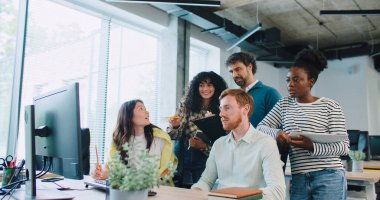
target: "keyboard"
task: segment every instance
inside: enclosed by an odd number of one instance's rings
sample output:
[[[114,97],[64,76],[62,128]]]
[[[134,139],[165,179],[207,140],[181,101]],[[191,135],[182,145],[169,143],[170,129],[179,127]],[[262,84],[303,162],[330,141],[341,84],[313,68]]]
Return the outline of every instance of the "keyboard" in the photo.
[[[94,180],[94,182],[102,185],[109,186],[110,184],[109,180],[107,179],[105,180]]]
[[[107,189],[110,185],[110,184],[109,180],[93,180],[89,181],[85,181],[84,183],[86,187],[91,186],[97,189],[106,190],[107,190]]]

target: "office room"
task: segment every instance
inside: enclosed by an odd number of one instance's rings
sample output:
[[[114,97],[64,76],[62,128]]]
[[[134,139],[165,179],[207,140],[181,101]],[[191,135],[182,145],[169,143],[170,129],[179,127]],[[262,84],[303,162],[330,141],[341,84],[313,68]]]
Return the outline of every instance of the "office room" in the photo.
[[[114,135],[121,109],[126,102],[139,99],[136,104],[149,113],[148,121],[169,138],[172,149],[177,142],[170,133],[173,120],[181,114],[178,110],[189,89],[200,73],[213,71],[216,76],[222,78],[230,89],[246,89],[233,78],[232,63],[225,64],[232,54],[242,52],[255,58],[257,69],[253,80],[275,89],[282,98],[289,97],[288,88],[293,69],[302,68],[295,65],[298,53],[305,49],[323,54],[327,61],[327,68],[314,78],[309,93],[317,99],[330,99],[340,107],[346,132],[346,155],[334,155],[340,164],[333,167],[343,171],[346,186],[341,189],[345,199],[379,199],[380,157],[380,2],[376,0],[319,0],[315,1],[301,0],[266,1],[260,0],[186,0],[180,1],[150,0],[144,1],[128,0],[0,0],[0,153],[3,180],[7,173],[5,169],[12,168],[9,186],[1,190],[1,198],[21,199],[35,195],[61,198],[90,199],[104,199],[110,197],[108,186],[99,190],[83,182],[94,183],[91,173],[100,168],[109,170],[107,162],[111,160],[115,141]],[[224,199],[196,189],[171,187],[177,183],[170,177],[159,187],[151,190],[147,199]],[[292,197],[292,158],[287,157],[283,173],[284,192],[279,199],[304,199]],[[168,172],[172,176],[176,175],[177,161],[182,160],[174,151]],[[202,155],[207,159],[211,148],[210,144],[208,152]],[[54,117],[50,108],[59,114]],[[52,178],[43,183],[41,178]],[[25,168],[29,169],[29,174],[25,176]],[[267,196],[265,190],[259,198]],[[2,187],[9,183],[2,181]],[[211,83],[216,80],[208,78]]]

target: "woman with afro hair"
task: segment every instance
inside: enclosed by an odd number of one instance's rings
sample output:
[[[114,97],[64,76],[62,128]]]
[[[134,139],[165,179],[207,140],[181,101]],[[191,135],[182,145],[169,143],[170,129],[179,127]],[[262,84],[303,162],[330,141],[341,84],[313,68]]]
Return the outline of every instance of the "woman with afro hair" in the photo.
[[[288,133],[295,132],[303,132],[319,134],[347,135],[345,123],[345,118],[341,107],[337,101],[324,97],[318,97],[311,94],[311,89],[316,83],[319,73],[327,67],[327,61],[324,55],[320,52],[316,50],[307,49],[298,53],[296,57],[295,64],[289,69],[286,80],[289,96],[281,99],[262,121],[258,126],[257,129],[270,135],[281,145],[289,148],[289,153],[292,175],[292,184],[290,192],[290,200],[327,199],[341,200],[346,199],[347,183],[345,177],[345,171],[340,156],[348,154],[349,148],[349,143],[348,139],[338,142],[322,143],[312,142],[309,138],[299,135],[295,138],[290,137]]]

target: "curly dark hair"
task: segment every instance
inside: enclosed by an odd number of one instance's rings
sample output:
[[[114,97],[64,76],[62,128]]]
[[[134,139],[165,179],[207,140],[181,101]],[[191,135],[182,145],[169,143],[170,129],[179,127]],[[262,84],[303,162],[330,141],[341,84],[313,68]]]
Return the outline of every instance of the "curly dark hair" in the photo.
[[[314,82],[316,82],[318,78],[320,72],[327,68],[327,60],[323,53],[317,50],[311,49],[303,49],[303,50],[299,52],[296,56],[295,61],[295,65],[294,63],[293,67],[298,67],[303,68],[306,72],[308,76],[308,79],[314,79]]]
[[[127,157],[127,152],[123,150],[123,145],[130,140],[131,137],[135,135],[133,120],[132,122],[134,112],[133,112],[136,105],[139,102],[143,104],[143,101],[142,101],[138,99],[134,99],[136,100],[131,100],[124,103],[122,105],[119,110],[116,127],[113,133],[113,141],[115,144],[118,151],[120,151],[120,159],[126,164],[128,163],[125,159],[126,155]],[[150,147],[153,141],[153,128],[156,128],[156,126],[152,124],[150,124],[144,127],[144,134],[147,141],[147,149],[150,149]]]
[[[224,79],[213,71],[208,71],[210,72],[201,72],[196,75],[190,83],[190,86],[186,93],[184,97],[185,99],[184,103],[187,110],[193,112],[198,112],[201,110],[202,106],[202,98],[199,92],[199,86],[202,82],[207,81],[209,80],[211,84],[215,87],[215,91],[214,94],[211,99],[209,106],[211,112],[215,114],[219,114],[219,96],[226,88],[227,90],[227,85]]]
[[[246,66],[248,66],[250,63],[252,66],[252,72],[254,76],[256,74],[257,68],[255,60],[253,56],[247,53],[242,52],[238,52],[231,55],[230,55],[226,62],[226,66],[228,66],[236,63],[237,62],[241,62]]]

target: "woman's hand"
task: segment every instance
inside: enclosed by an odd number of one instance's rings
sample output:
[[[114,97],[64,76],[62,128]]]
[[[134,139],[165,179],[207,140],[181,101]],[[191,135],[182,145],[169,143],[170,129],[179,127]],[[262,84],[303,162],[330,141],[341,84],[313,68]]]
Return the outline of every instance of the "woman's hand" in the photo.
[[[292,146],[305,149],[311,152],[315,151],[314,150],[313,144],[311,140],[310,139],[306,137],[301,135],[297,135],[297,136],[298,137],[294,138],[289,137],[288,141],[287,141],[289,145],[293,145]]]
[[[283,131],[278,131],[277,134],[276,140],[278,144],[279,144],[283,147],[288,147],[289,145],[287,141],[292,138],[285,132]]]
[[[199,149],[203,149],[206,148],[206,143],[201,139],[195,136],[191,138],[190,138],[188,142],[189,142],[189,146],[193,148]]]
[[[180,126],[182,118],[181,120],[181,117],[180,117],[176,115],[177,116],[173,116],[169,118],[169,122],[172,127],[174,128],[178,128]]]
[[[213,112],[207,111],[205,115],[205,117],[210,117],[216,115],[212,113]]]
[[[95,170],[93,172],[92,170],[91,176],[93,179],[100,180],[104,180],[108,178],[108,174],[109,168],[108,170],[108,165],[105,166],[103,170],[102,166],[100,164],[96,164]]]

